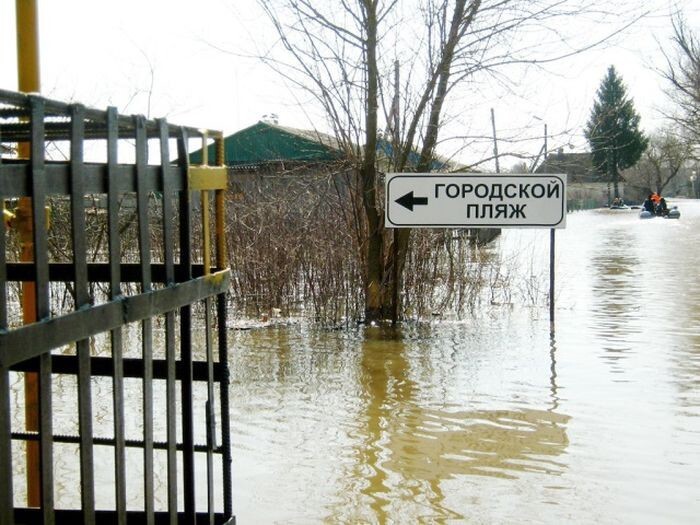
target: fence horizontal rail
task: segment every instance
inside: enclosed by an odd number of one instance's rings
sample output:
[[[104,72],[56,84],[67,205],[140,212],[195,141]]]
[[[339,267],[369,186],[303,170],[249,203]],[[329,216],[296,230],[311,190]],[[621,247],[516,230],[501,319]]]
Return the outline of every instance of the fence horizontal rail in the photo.
[[[55,510],[55,525],[73,525],[79,523],[83,523],[85,513],[79,510]],[[15,510],[15,521],[19,524],[33,524],[42,522],[42,515],[40,509],[31,509],[21,508]],[[129,525],[144,525],[149,523],[147,514],[142,511],[126,511],[126,520]],[[116,517],[112,511],[106,511],[96,510],[94,514],[95,516],[95,521],[101,525],[110,525],[119,523]],[[236,523],[234,518],[227,519],[225,515],[220,513],[214,513],[214,525],[232,525]],[[154,512],[154,525],[167,524],[171,523],[168,512]],[[195,525],[209,525],[210,523],[207,513],[197,513],[194,520]]]
[[[26,164],[4,162],[0,173],[0,185],[3,189],[3,198],[11,198],[31,196],[31,181],[29,175],[29,169]],[[71,191],[71,174],[70,167],[64,163],[53,163],[47,162],[44,168],[46,176],[46,191],[48,196],[57,195],[69,195]],[[109,189],[108,184],[108,166],[101,164],[84,164],[84,194],[107,194]],[[116,191],[121,194],[126,193],[133,193],[137,192],[136,169],[134,165],[117,165],[114,169],[116,173],[116,179],[113,183]],[[143,190],[149,192],[163,192],[162,167],[149,165],[144,168],[145,172],[143,176]],[[178,166],[168,166],[166,170],[170,181],[172,191],[181,191],[186,188],[187,180],[187,172]]]
[[[22,361],[37,357],[55,348],[109,331],[128,323],[140,321],[162,314],[226,291],[230,283],[230,270],[224,270],[162,289],[122,298],[103,304],[69,313],[63,316],[44,320],[9,331],[0,331],[0,366],[9,367]]]
[[[71,355],[52,355],[52,372],[56,374],[75,375],[79,373],[78,362],[78,357]],[[110,377],[114,375],[114,360],[110,357],[90,357],[91,376],[97,376]],[[143,378],[143,360],[136,358],[123,358],[123,377],[128,378]],[[192,368],[192,380],[197,381],[207,381],[208,367],[207,363],[202,361],[194,361]],[[167,380],[167,360],[153,359],[153,379]],[[19,372],[34,371],[38,370],[38,360],[34,358],[16,364],[10,367],[10,370]],[[213,365],[214,380],[220,382],[229,371],[216,361]],[[175,375],[176,380],[182,380],[188,372],[181,362],[176,362]]]
[[[6,265],[8,281],[31,281],[35,280],[33,263],[10,263]],[[75,268],[73,264],[67,263],[49,263],[49,279],[53,282],[70,282],[75,280]],[[88,263],[87,268],[88,281],[106,283],[110,281],[112,266],[107,263]],[[137,263],[125,263],[118,266],[121,276],[121,283],[139,283],[141,278],[141,266]],[[167,283],[169,280],[167,276],[167,269],[165,264],[151,264],[151,275],[153,283]],[[196,278],[205,275],[203,264],[193,264],[188,268],[191,268],[192,276]]]
[[[52,438],[54,443],[69,444],[79,444],[81,441],[81,437],[77,435],[70,435],[54,434]],[[28,441],[38,441],[40,437],[39,433],[25,432],[12,432],[11,436],[13,440]],[[90,440],[93,445],[114,447],[116,442],[114,438],[94,436]],[[205,444],[195,444],[193,447],[195,453],[205,453],[211,451],[215,453],[219,453],[223,450],[219,447],[211,449]],[[144,440],[124,439],[124,445],[128,448],[144,448]],[[168,450],[169,442],[157,441],[153,440],[153,448],[159,450]],[[180,451],[184,450],[184,445],[178,441],[175,446],[176,451]]]
[[[0,108],[0,118],[20,118],[30,116],[29,106],[32,99],[41,100],[44,106],[47,118],[58,117],[68,118],[71,114],[71,108],[75,107],[75,104],[44,98],[34,94],[27,94],[4,90],[0,89],[0,102],[6,106]],[[190,137],[200,137],[206,135],[213,137],[221,135],[220,131],[193,127],[168,125],[168,136],[177,137],[181,130],[185,130]],[[105,111],[88,108],[84,108],[84,115],[87,120],[99,125],[106,133],[107,115]],[[135,132],[136,126],[132,116],[118,115],[117,121],[119,132]],[[160,126],[158,120],[144,119],[146,132],[149,138],[158,138],[160,133]],[[16,142],[17,138],[9,134],[2,134],[2,140]],[[66,139],[70,138],[70,123],[64,123],[66,134]],[[5,124],[3,128],[8,126],[8,132],[13,129],[14,124],[10,125]],[[90,128],[89,124],[86,129]]]

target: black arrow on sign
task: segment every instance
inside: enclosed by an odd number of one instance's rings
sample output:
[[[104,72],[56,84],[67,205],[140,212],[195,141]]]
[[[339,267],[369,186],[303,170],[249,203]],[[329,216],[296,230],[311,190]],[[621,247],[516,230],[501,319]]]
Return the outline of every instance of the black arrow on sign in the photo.
[[[414,197],[413,191],[410,192],[395,200],[395,202],[408,209],[412,212],[415,205],[428,205],[428,197]]]

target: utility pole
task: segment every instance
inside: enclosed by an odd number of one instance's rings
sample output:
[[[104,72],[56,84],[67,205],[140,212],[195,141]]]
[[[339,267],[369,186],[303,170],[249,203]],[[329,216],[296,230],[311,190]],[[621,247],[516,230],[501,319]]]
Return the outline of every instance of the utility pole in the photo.
[[[499,157],[496,132],[495,117],[494,109],[492,107],[490,110],[491,114],[491,118],[493,138],[493,149],[495,161],[496,173],[500,174]]]

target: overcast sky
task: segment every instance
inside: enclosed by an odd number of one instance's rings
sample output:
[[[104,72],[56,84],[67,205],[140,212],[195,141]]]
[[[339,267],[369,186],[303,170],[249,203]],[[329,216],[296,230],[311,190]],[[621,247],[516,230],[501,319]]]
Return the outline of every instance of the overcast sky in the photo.
[[[39,1],[42,93],[51,98],[79,101],[91,107],[117,106],[121,112],[146,114],[152,117],[167,117],[170,122],[223,130],[227,135],[255,123],[265,114],[276,113],[284,126],[324,128],[316,114],[301,107],[284,83],[263,65],[238,55],[250,50],[253,43],[264,43],[272,37],[266,21],[252,0],[210,0],[197,2],[177,0],[125,0],[109,2],[94,0]],[[653,68],[664,66],[658,44],[669,46],[671,6],[681,6],[691,28],[700,34],[700,2],[693,0],[651,0],[645,3],[653,13],[602,47],[540,70],[517,73],[510,94],[495,88],[485,90],[470,108],[451,122],[450,135],[490,133],[490,107],[495,110],[499,136],[524,139],[517,147],[536,153],[544,121],[548,125],[553,147],[573,145],[577,152],[586,147],[582,134],[597,88],[608,66],[613,64],[621,74],[642,118],[642,125],[648,132],[664,124],[657,109],[666,105],[663,93],[664,84]],[[17,88],[14,0],[0,0],[0,88],[13,90]],[[486,143],[458,151],[459,160],[470,163],[488,154],[490,146]],[[442,154],[453,154],[458,141],[448,141],[441,145]],[[516,159],[505,159],[501,165],[510,166]],[[511,146],[503,144],[500,151],[507,151]],[[579,28],[584,35],[589,28]]]

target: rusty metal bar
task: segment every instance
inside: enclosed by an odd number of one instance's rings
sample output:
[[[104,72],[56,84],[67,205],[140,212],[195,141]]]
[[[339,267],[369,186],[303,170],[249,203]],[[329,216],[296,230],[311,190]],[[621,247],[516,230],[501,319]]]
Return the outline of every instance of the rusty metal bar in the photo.
[[[69,444],[80,444],[80,436],[76,435],[54,435],[54,443]],[[28,442],[38,441],[39,437],[37,433],[17,432],[12,432],[12,439]],[[95,445],[102,446],[114,446],[116,441],[112,438],[94,436],[93,440]],[[125,443],[128,448],[137,448],[142,449],[144,446],[144,440],[127,439]],[[154,449],[161,450],[167,450],[168,442],[163,442],[153,441]],[[208,445],[204,444],[197,444],[193,447],[196,453],[205,453],[208,449]],[[182,445],[178,443],[176,448],[178,451],[182,450]]]
[[[165,347],[167,368],[166,391],[166,422],[167,448],[167,477],[168,511],[171,525],[175,525],[177,521],[177,460],[176,447],[177,443],[176,426],[176,380],[175,311],[168,311],[165,317]],[[160,146],[163,190],[162,195],[163,255],[166,285],[174,285],[173,224],[171,219],[174,215],[172,186],[169,179],[166,175],[166,170],[169,163],[169,137],[167,131],[167,123],[164,119],[160,121]]]
[[[223,269],[227,266],[225,224],[225,197],[227,186],[227,180],[222,188],[217,189],[215,193],[215,226],[216,248],[216,265],[218,269]],[[223,135],[216,138],[216,162],[217,166],[222,167],[226,170],[224,156],[225,152]]]
[[[71,111],[71,120],[72,126],[70,151],[71,181],[71,227],[75,273],[74,293],[76,311],[81,309],[89,304],[86,239],[85,234],[86,229],[83,172],[84,110],[81,105],[74,105]],[[90,525],[95,523],[94,465],[92,437],[93,435],[90,355],[89,339],[85,339],[75,342],[79,363],[78,385],[80,449],[81,501],[83,513],[83,523]]]
[[[215,194],[215,203],[216,239],[216,265],[218,269],[223,269],[227,267],[228,263],[226,254],[225,215],[225,190],[217,190]]]
[[[220,386],[221,440],[223,496],[224,515],[230,518],[233,516],[232,498],[232,477],[231,468],[232,462],[230,436],[229,375],[228,360],[226,294],[217,294],[216,303],[217,307],[218,351],[218,366],[222,371],[219,381]],[[226,253],[225,221],[225,192],[227,184],[222,189],[218,189],[215,194],[215,205],[216,265],[219,270],[227,269],[228,263]],[[216,166],[225,167],[225,145],[223,136],[221,133],[216,139]]]
[[[211,264],[211,240],[210,221],[209,198],[209,192],[205,190],[200,191],[201,199],[201,209],[202,231],[202,260],[205,270],[205,274],[209,274],[209,268]],[[203,165],[207,168],[208,162],[208,134],[204,133],[202,137],[202,147]],[[190,180],[190,189],[197,189],[192,188]]]

